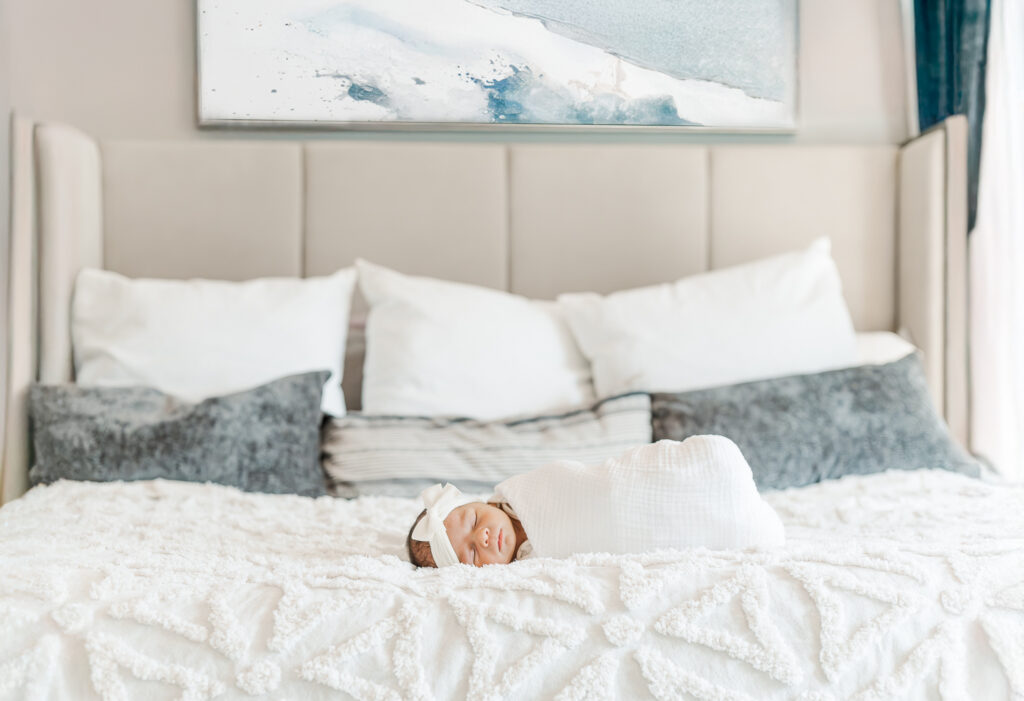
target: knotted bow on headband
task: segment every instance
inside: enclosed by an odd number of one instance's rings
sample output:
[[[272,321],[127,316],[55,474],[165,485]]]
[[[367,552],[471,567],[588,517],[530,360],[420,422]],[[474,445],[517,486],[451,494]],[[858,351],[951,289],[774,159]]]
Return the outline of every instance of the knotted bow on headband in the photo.
[[[444,520],[454,509],[469,502],[453,484],[443,486],[439,483],[424,490],[420,496],[426,508],[426,513],[413,530],[412,540],[429,542],[434,561],[439,568],[459,564],[459,560],[447,534]]]

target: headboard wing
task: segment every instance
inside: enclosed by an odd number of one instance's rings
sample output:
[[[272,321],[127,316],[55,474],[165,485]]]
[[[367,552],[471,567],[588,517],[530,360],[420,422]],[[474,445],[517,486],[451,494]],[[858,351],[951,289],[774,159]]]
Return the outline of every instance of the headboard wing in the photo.
[[[39,361],[39,380],[48,383],[70,382],[73,378],[71,332],[68,320],[75,277],[85,267],[103,267],[102,174],[99,146],[95,141],[75,129],[59,124],[40,124],[35,129],[35,145],[38,229]]]
[[[8,274],[7,353],[5,410],[0,455],[0,505],[18,496],[26,490],[28,482],[27,472],[31,457],[27,408],[27,391],[38,375],[37,264],[36,254],[33,137],[33,122],[15,114],[11,122],[11,157],[12,161],[11,198],[11,223],[8,256]]]
[[[932,395],[956,438],[964,445],[969,445],[969,414],[967,315],[967,194],[966,153],[967,123],[965,117],[952,117],[906,145],[900,152],[898,315],[900,332],[924,351],[925,368]]]

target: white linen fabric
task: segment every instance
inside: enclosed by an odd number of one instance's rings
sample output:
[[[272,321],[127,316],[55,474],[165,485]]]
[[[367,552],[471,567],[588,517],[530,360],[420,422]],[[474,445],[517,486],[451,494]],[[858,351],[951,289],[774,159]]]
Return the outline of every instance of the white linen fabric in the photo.
[[[663,548],[706,547],[716,549],[770,548],[784,545],[784,529],[776,513],[759,497],[750,468],[736,444],[721,435],[691,436],[682,442],[666,440],[636,448],[596,466],[566,461],[552,463],[502,482],[496,487],[494,501],[507,502],[518,515],[536,557],[563,557],[584,552],[637,553]]]
[[[896,471],[764,494],[786,526],[787,544],[771,551],[683,550],[641,555],[580,555],[564,560],[531,558],[508,565],[414,569],[404,558],[407,530],[422,506],[412,499],[366,498],[351,501],[242,493],[230,487],[169,482],[95,483],[62,482],[36,489],[0,509],[0,699],[184,698],[189,699],[604,699],[691,698],[720,700],[865,699],[1009,699],[1024,693],[1024,486],[994,485],[944,471]]]
[[[366,326],[366,352],[362,390],[362,412],[369,415],[425,416],[459,416],[485,420],[563,411],[592,403],[594,398],[589,368],[555,302],[535,301],[501,291],[466,284],[409,276],[359,260],[359,285],[370,306]]]
[[[585,356],[591,360],[598,397],[636,390],[655,392],[678,392],[850,366],[856,363],[855,331],[842,293],[841,282],[826,239],[820,239],[804,250],[688,277],[673,283],[617,292],[605,297],[592,293],[564,294],[557,299]]]
[[[77,277],[72,306],[72,336],[77,384],[92,386],[148,386],[189,402],[250,389],[280,377],[325,369],[332,371],[323,393],[322,409],[333,416],[345,415],[345,407],[340,385],[351,301],[357,273],[350,267],[329,276],[303,279],[271,278],[243,281],[131,279],[108,271],[85,269]]]
[[[325,424],[322,445],[322,464],[333,496],[416,496],[425,486],[440,481],[451,481],[466,490],[491,491],[498,482],[556,460],[598,462],[617,455],[634,446],[652,442],[651,396],[641,392],[606,399],[593,405],[562,414],[491,421],[401,416],[369,416],[354,412]]]

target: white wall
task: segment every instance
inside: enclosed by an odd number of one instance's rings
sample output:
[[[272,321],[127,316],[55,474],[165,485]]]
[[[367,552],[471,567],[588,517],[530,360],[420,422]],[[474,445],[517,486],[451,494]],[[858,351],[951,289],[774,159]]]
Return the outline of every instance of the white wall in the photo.
[[[234,138],[241,133],[196,129],[194,0],[7,0],[12,31],[9,41],[16,69],[11,81],[14,107],[32,118],[67,121],[99,137]],[[386,134],[384,138],[449,140],[644,140],[665,141],[784,140],[886,143],[900,142],[906,137],[902,46],[899,3],[892,0],[800,0],[800,123],[796,136],[742,136],[563,133],[543,135],[500,132],[465,134]],[[380,134],[327,133],[323,138],[381,138]],[[245,132],[286,139],[296,133]]]
[[[900,143],[908,138],[905,99],[905,63],[900,6],[893,0],[800,0],[800,39],[801,121],[798,139],[817,142],[867,142]]]

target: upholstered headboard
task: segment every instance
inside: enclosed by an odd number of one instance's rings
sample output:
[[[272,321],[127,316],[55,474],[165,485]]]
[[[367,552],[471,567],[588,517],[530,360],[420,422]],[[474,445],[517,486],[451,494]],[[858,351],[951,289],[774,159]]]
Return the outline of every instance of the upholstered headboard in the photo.
[[[903,147],[840,145],[519,145],[344,141],[97,141],[68,126],[15,120],[10,312],[9,397],[3,456],[3,499],[10,499],[24,491],[29,455],[24,395],[31,381],[60,382],[72,380],[69,303],[75,273],[88,265],[139,277],[243,279],[264,276],[301,276],[328,273],[361,257],[403,271],[493,287],[544,299],[566,291],[593,290],[602,292],[665,281],[799,247],[822,235],[830,236],[854,322],[859,330],[900,330],[925,352],[929,386],[958,439],[967,444],[965,124],[956,117]],[[360,334],[354,333],[345,373],[347,401],[358,404]]]

